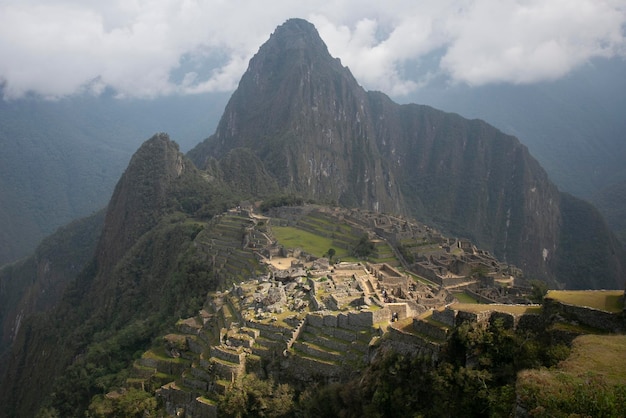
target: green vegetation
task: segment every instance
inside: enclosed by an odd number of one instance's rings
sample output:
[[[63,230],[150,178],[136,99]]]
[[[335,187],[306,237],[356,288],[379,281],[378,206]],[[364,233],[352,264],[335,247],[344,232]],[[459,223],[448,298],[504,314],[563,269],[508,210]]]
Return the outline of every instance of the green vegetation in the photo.
[[[430,417],[453,416],[481,416],[508,417],[514,409],[515,397],[515,384],[517,372],[528,367],[551,366],[567,357],[568,349],[563,345],[548,346],[548,335],[525,332],[516,332],[503,328],[501,322],[497,321],[487,328],[474,324],[466,324],[456,329],[443,352],[443,356],[435,363],[429,358],[399,354],[392,350],[384,350],[363,372],[361,376],[346,383],[325,385],[306,390],[298,400],[305,416],[341,416],[354,417],[413,416]]]
[[[541,303],[548,291],[548,286],[546,283],[539,280],[531,280],[531,285],[532,289],[531,300],[536,303]]]
[[[373,242],[368,239],[370,238],[366,235],[363,235],[359,240],[355,247],[353,248],[352,253],[355,257],[360,258],[366,258],[372,255],[375,250],[375,246]]]
[[[328,249],[332,246],[333,241],[331,238],[325,237],[294,227],[289,227],[273,226],[272,231],[278,242],[287,248],[301,248],[302,250],[319,257],[327,253]],[[342,257],[348,253],[345,250],[339,249],[335,251],[336,257]]]
[[[624,291],[619,290],[611,291],[558,291],[552,290],[547,293],[547,297],[563,303],[580,306],[584,306],[608,312],[617,313],[621,312],[624,308]]]
[[[86,416],[90,418],[121,417],[133,417],[140,418],[148,416],[157,416],[157,400],[147,392],[139,389],[131,388],[120,393],[111,394],[106,396],[100,395],[95,396],[91,403],[87,412]]]
[[[329,249],[326,254],[328,255],[330,261],[332,262],[333,257],[336,255],[336,250],[333,248],[329,248]]]
[[[492,311],[515,314],[519,315],[522,314],[536,314],[541,313],[541,306],[525,305],[488,304],[480,304],[469,302],[471,303],[455,303],[451,305],[452,308],[469,312],[479,313],[481,312]]]
[[[90,264],[68,288],[64,297],[52,315],[44,317],[33,317],[23,325],[31,330],[24,340],[15,342],[24,356],[43,343],[55,349],[48,350],[20,393],[19,398],[28,400],[17,405],[9,399],[5,404],[11,414],[29,416],[34,414],[34,408],[43,407],[62,416],[77,416],[87,409],[93,396],[124,385],[129,371],[128,366],[146,350],[154,338],[165,334],[178,318],[194,315],[204,302],[207,291],[215,289],[219,283],[205,259],[206,254],[193,242],[203,236],[202,231],[215,227],[215,223],[202,224],[181,213],[174,213],[163,217],[156,226],[139,238],[131,248],[106,277],[99,276],[94,264]],[[94,404],[94,408],[118,408],[105,399],[100,399],[100,406]],[[46,397],[47,390],[54,392]]]
[[[263,201],[260,207],[261,211],[265,212],[274,207],[291,206],[301,205],[304,203],[304,199],[300,197],[293,195],[277,195],[275,196],[271,196]]]
[[[479,302],[474,298],[468,294],[464,292],[459,292],[461,293],[456,293],[454,294],[455,298],[460,302],[458,303],[469,304],[474,304]]]
[[[274,418],[293,416],[295,394],[293,388],[286,384],[276,384],[272,381],[259,379],[255,374],[250,373],[235,382],[229,389],[224,396],[221,396],[218,402],[218,407],[220,412],[220,416],[241,418],[246,417],[276,417]]]
[[[626,356],[626,336],[607,336],[585,335],[574,340],[571,355],[556,368],[551,370],[530,370],[520,373],[517,389],[524,408],[528,410],[531,417],[567,417],[571,416],[616,417],[626,416],[626,367],[623,360]]]

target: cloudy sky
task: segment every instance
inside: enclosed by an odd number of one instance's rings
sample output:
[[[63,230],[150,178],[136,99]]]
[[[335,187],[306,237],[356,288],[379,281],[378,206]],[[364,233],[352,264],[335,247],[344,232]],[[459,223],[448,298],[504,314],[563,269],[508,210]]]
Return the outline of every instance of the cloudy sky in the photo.
[[[435,79],[475,86],[497,83],[525,84],[557,79],[592,60],[626,56],[626,0],[426,0],[382,1],[348,0],[297,2],[290,0],[265,1],[237,0],[0,0],[0,80],[6,97],[14,98],[33,93],[46,97],[58,97],[85,92],[99,93],[109,86],[123,97],[152,97],[161,95],[233,90],[247,66],[248,61],[278,25],[291,17],[305,18],[315,24],[333,56],[339,57],[365,88],[384,91],[396,97],[413,93]]]

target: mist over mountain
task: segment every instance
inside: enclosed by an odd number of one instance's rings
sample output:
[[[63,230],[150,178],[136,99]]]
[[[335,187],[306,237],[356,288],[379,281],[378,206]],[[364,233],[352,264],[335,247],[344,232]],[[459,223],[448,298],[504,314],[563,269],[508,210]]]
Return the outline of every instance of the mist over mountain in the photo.
[[[164,132],[150,137],[134,154],[116,186],[106,211],[55,234],[34,258],[5,268],[0,276],[1,301],[11,300],[10,309],[2,310],[3,338],[13,343],[0,364],[6,365],[0,390],[0,402],[12,416],[30,416],[45,407],[69,417],[84,412],[92,397],[126,381],[124,370],[160,335],[170,329],[178,319],[198,314],[209,291],[231,287],[241,276],[229,276],[216,261],[223,250],[226,262],[241,251],[242,227],[220,224],[220,214],[242,200],[285,194],[319,202],[413,216],[458,236],[468,238],[505,261],[522,268],[527,276],[571,288],[624,288],[625,253],[599,214],[589,203],[559,191],[536,160],[517,139],[480,120],[470,120],[423,105],[399,105],[381,92],[366,92],[339,60],[331,57],[312,24],[294,18],[279,26],[250,62],[213,135],[183,156],[178,145]],[[52,270],[70,281],[32,272],[45,268],[51,245],[77,263],[65,263]],[[235,267],[251,275],[258,266],[258,261],[252,255]],[[21,304],[32,300],[32,314],[17,323]],[[55,297],[46,304],[38,289],[54,289]],[[17,279],[32,278],[29,286],[14,286]],[[68,235],[64,245],[52,245],[64,232]],[[59,286],[41,286],[45,280],[54,280]],[[234,242],[225,241],[227,231],[235,236]],[[19,290],[15,296],[7,283]],[[33,299],[22,297],[32,291]]]
[[[484,119],[505,132],[516,136],[530,151],[548,173],[552,181],[562,190],[590,201],[599,207],[611,227],[624,242],[626,238],[620,223],[624,213],[619,203],[621,195],[602,190],[613,189],[626,180],[626,142],[624,138],[626,130],[626,81],[622,75],[626,70],[626,61],[616,58],[609,60],[595,60],[581,67],[559,80],[528,85],[490,85],[478,87],[459,85],[449,85],[443,80],[434,80],[416,93],[402,99],[430,105],[448,111],[456,112],[466,117]]]
[[[76,218],[86,216],[106,206],[116,183],[133,153],[144,139],[159,131],[167,131],[175,135],[183,149],[189,149],[210,131],[223,108],[216,93],[208,100],[206,96],[173,97],[150,100],[128,100],[115,98],[111,93],[98,97],[82,96],[53,101],[31,98],[10,101],[0,100],[0,231],[0,265],[17,260],[31,253],[43,238]]]
[[[149,100],[116,99],[112,91],[98,97],[85,95],[52,101],[33,98],[0,102],[0,196],[0,265],[28,255],[42,238],[73,219],[90,214],[106,205],[115,184],[133,152],[144,139],[158,131],[169,132],[186,152],[216,127],[229,96],[223,93],[165,97]],[[505,84],[471,87],[459,84],[451,85],[444,79],[434,79],[411,95],[393,98],[400,103],[422,103],[471,118],[479,118],[518,138],[541,164],[559,189],[588,200],[597,205],[622,242],[626,240],[621,221],[624,217],[619,194],[613,193],[618,184],[626,180],[624,134],[626,127],[623,114],[626,109],[626,80],[621,76],[626,70],[626,61],[613,59],[593,61],[559,80],[530,85],[513,85]],[[422,62],[419,68],[428,70],[429,62]]]
[[[274,176],[284,191],[301,194],[306,198],[394,213],[403,213],[431,221],[453,234],[470,238],[502,259],[518,265],[530,275],[551,281],[568,280],[582,287],[622,286],[625,278],[620,255],[603,258],[606,267],[597,272],[603,283],[592,285],[586,277],[559,278],[559,254],[568,253],[570,244],[560,239],[568,233],[563,228],[562,212],[567,210],[573,199],[561,200],[561,195],[539,164],[516,138],[507,135],[480,120],[469,120],[425,106],[396,104],[382,93],[364,91],[340,61],[331,57],[313,26],[305,21],[293,20],[279,28],[251,61],[248,69],[228,104],[215,134],[188,153],[197,166],[204,167],[210,158],[219,159],[230,150],[242,148],[251,150]],[[601,219],[593,222],[599,237],[611,235]],[[577,257],[586,261],[588,254],[581,250]],[[591,218],[599,216],[595,211],[587,211]]]

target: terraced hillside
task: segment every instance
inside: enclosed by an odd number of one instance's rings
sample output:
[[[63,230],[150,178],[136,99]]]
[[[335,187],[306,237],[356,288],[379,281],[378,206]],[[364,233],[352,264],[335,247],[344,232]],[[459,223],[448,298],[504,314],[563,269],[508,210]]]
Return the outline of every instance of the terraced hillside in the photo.
[[[126,382],[127,387],[156,394],[169,414],[183,413],[196,417],[216,417],[233,390],[251,375],[287,382],[302,390],[313,383],[320,384],[349,381],[357,371],[367,368],[375,357],[389,350],[434,361],[446,356],[445,348],[458,325],[468,322],[484,328],[498,319],[507,328],[528,332],[545,327],[559,340],[570,340],[586,332],[583,327],[570,325],[584,320],[549,303],[545,309],[539,305],[475,304],[452,303],[461,288],[454,286],[455,293],[388,263],[377,263],[379,254],[389,261],[396,255],[395,241],[407,246],[422,247],[408,238],[417,228],[379,215],[358,214],[318,207],[282,208],[266,217],[244,210],[234,210],[213,219],[198,235],[196,242],[221,283],[221,290],[209,293],[202,309],[194,316],[179,320],[174,329],[135,361]],[[367,259],[331,263],[326,257],[329,245],[337,246],[337,255],[357,244],[364,236],[369,237],[375,250]],[[464,257],[467,250],[474,251],[470,242],[447,248],[452,259]],[[476,280],[466,285],[475,288],[470,293],[480,299]],[[377,229],[363,227],[374,218]],[[606,313],[614,316],[612,321],[622,321],[617,313]],[[459,242],[441,237],[443,243]],[[602,333],[607,331],[593,327],[594,332]],[[447,254],[440,244],[437,251]],[[434,250],[434,243],[423,246]]]
[[[203,229],[195,240],[206,255],[206,262],[210,264],[215,275],[222,287],[227,288],[233,283],[238,283],[260,274],[262,269],[258,262],[250,245],[249,231],[253,229],[255,222],[252,218],[235,213],[226,213],[211,220],[211,226]],[[253,238],[260,242],[262,238],[257,234]],[[267,245],[267,239],[264,244]]]

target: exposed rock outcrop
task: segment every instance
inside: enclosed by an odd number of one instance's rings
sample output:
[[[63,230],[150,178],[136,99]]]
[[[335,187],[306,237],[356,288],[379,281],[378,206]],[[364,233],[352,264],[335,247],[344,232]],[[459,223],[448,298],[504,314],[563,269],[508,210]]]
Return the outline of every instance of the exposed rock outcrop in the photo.
[[[562,266],[571,258],[592,263],[587,251],[562,238],[572,225],[562,219],[562,196],[538,163],[518,140],[479,120],[469,120],[425,106],[396,104],[382,93],[365,91],[338,59],[333,59],[312,24],[299,19],[291,19],[277,29],[251,60],[248,69],[228,104],[215,134],[190,152],[189,156],[201,168],[214,158],[219,160],[236,148],[251,150],[274,177],[282,191],[321,201],[391,213],[408,214],[436,224],[447,233],[468,238],[503,260],[517,265],[530,275],[553,282],[580,283],[583,277],[573,277]],[[600,225],[598,212],[587,211],[576,224],[598,226],[587,232],[598,240],[612,242],[608,251],[617,254],[611,267],[596,266],[595,273],[584,275],[603,278],[599,282],[584,282],[587,287],[622,287],[625,278],[624,253],[605,226]]]

